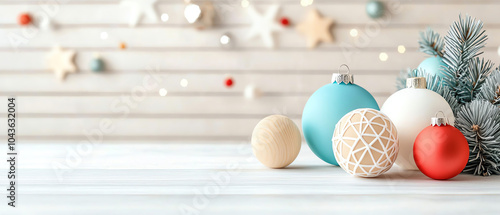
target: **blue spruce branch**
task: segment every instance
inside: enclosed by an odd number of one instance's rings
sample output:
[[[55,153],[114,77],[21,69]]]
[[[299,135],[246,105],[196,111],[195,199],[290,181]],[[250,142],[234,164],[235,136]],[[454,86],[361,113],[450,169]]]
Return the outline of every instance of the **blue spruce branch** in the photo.
[[[497,107],[485,100],[476,100],[461,107],[457,114],[455,125],[465,136],[469,144],[470,153],[468,162],[463,172],[478,175],[488,176],[494,174],[500,174],[500,108]]]
[[[476,98],[486,100],[488,101],[500,108],[500,67],[494,70],[490,76],[488,76],[482,85],[478,94]]]
[[[429,55],[443,57],[444,40],[443,39],[440,35],[430,28],[426,28],[428,29],[424,32],[420,32],[420,38],[418,42],[420,51]]]
[[[470,152],[470,157],[464,172],[473,174],[486,176],[494,174],[500,174],[500,67],[492,70],[493,65],[491,61],[478,58],[487,39],[482,22],[468,16],[464,18],[460,15],[458,21],[452,24],[444,41],[443,60],[446,65],[442,71],[445,77],[433,76],[419,70],[411,70],[403,71],[397,81],[398,90],[404,88],[407,77],[426,77],[428,83],[427,88],[440,94],[446,99],[454,111],[456,117],[455,125],[468,140]],[[423,53],[433,53],[429,41],[437,40],[435,34],[428,30],[429,33],[421,34],[420,46]]]
[[[479,92],[479,90],[487,77],[491,74],[493,65],[490,60],[486,61],[478,58],[473,58],[468,63],[468,65],[465,69],[463,74],[458,79],[459,83],[457,87],[456,95],[460,103],[466,103],[474,100]]]
[[[459,17],[459,22],[455,21],[451,26],[447,36],[445,38],[445,43],[443,59],[444,63],[447,65],[443,72],[447,77],[445,80],[447,85],[451,87],[455,91],[463,91],[466,87],[462,86],[462,83],[457,80],[466,73],[466,69],[469,65],[469,61],[484,52],[479,52],[485,45],[487,38],[483,29],[483,22],[467,15],[463,19],[461,14]],[[463,103],[464,99],[459,101]]]

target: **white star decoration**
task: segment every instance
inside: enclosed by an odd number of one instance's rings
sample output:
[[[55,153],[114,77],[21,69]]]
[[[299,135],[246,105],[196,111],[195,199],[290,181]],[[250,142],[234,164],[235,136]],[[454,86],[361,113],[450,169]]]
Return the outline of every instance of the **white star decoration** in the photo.
[[[76,72],[76,68],[73,62],[73,59],[75,55],[75,52],[71,50],[67,50],[65,51],[60,48],[62,47],[57,46],[52,49],[53,50],[49,53],[48,60],[48,65],[50,69],[54,72],[56,76],[59,80],[63,80],[65,77],[67,73],[74,73]]]
[[[122,6],[129,7],[131,11],[130,10],[129,26],[132,27],[136,26],[137,24],[144,14],[150,19],[154,21],[158,21],[158,17],[156,12],[154,6],[157,0],[124,0],[120,2]]]
[[[259,36],[261,37],[264,43],[267,47],[272,48],[275,46],[273,35],[273,31],[274,32],[282,30],[282,28],[276,21],[276,17],[279,10],[279,5],[272,5],[267,11],[264,15],[259,14],[253,6],[250,6],[248,9],[249,16],[252,21],[252,27],[249,33],[248,38],[249,39]]]

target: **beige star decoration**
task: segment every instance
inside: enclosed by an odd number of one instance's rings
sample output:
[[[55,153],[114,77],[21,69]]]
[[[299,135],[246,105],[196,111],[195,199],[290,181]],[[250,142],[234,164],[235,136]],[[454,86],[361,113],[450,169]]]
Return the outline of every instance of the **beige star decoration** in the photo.
[[[297,25],[297,31],[305,35],[307,41],[307,45],[309,48],[313,48],[317,46],[321,42],[333,42],[333,38],[330,29],[334,22],[332,19],[322,17],[316,8],[308,12],[305,21]]]
[[[55,46],[49,54],[47,61],[48,63],[49,68],[55,73],[56,77],[60,80],[64,80],[64,77],[65,79],[67,73],[75,73],[76,71],[76,66],[75,66],[73,61],[75,54],[75,52],[71,50],[62,50],[62,48],[58,46]]]

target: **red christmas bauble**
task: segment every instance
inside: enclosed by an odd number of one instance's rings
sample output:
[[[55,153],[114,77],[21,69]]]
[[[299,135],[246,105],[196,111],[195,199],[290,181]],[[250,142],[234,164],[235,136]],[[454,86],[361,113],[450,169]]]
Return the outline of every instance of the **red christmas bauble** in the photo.
[[[469,155],[469,147],[466,139],[462,133],[456,128],[450,125],[436,126],[429,126],[420,132],[415,141],[413,150],[415,162],[420,171],[430,178],[441,180],[453,178],[454,177],[463,171],[468,161]]]
[[[21,25],[27,25],[31,23],[31,16],[29,14],[25,13],[21,13],[18,18],[18,23]]]
[[[226,77],[225,84],[227,87],[231,87],[234,83],[232,78],[230,77],[228,77],[227,79]]]
[[[289,26],[290,22],[289,24],[289,21],[287,17],[282,17],[280,21],[283,26]]]

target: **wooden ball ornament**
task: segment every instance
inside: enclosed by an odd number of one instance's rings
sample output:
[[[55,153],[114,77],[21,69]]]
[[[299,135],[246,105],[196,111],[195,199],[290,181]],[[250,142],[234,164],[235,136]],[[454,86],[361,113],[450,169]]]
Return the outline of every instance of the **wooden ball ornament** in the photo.
[[[348,173],[355,176],[366,177],[375,177],[380,175],[389,170],[395,162],[398,154],[399,148],[397,132],[396,127],[388,117],[381,112],[374,109],[366,108],[362,108],[351,111],[347,114],[336,124],[332,140],[333,144],[333,149],[335,157],[339,165]]]
[[[256,126],[253,131],[251,141],[253,152],[259,161],[266,166],[272,168],[284,168],[293,162],[299,153],[301,146],[301,134],[296,124],[288,117],[280,115],[271,115],[261,120]]]

